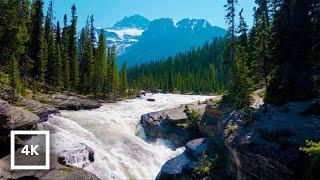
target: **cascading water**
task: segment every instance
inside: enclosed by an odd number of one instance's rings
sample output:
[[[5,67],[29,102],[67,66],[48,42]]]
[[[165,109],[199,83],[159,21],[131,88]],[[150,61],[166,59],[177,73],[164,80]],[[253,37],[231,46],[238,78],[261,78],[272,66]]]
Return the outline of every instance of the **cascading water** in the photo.
[[[180,105],[199,101],[203,101],[213,97],[202,96],[176,95],[172,94],[149,94],[143,98],[124,101],[116,103],[103,105],[100,109],[89,111],[80,111],[76,112],[70,111],[62,111],[61,114],[51,117],[48,122],[42,123],[40,128],[51,131],[51,151],[65,156],[68,163],[74,166],[81,167],[102,179],[154,179],[162,166],[166,161],[182,152],[182,148],[175,150],[169,149],[170,143],[164,140],[159,140],[153,143],[149,143],[144,140],[143,128],[139,127],[140,117],[142,114],[176,107]],[[88,152],[91,148],[94,152],[94,163],[89,163]],[[156,102],[148,102],[146,98],[154,98]]]

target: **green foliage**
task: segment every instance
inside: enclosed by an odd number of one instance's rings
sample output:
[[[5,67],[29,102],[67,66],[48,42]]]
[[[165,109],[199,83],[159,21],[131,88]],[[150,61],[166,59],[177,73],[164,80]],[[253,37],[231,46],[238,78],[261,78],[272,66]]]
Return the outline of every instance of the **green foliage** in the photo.
[[[71,173],[75,171],[75,168],[70,166],[66,167],[62,167],[58,169],[60,172],[69,173]]]
[[[201,115],[199,111],[197,110],[190,110],[186,104],[185,108],[184,113],[186,113],[188,119],[187,120],[185,123],[178,124],[178,126],[184,128],[189,129],[187,128],[192,129],[197,129],[198,127],[198,123],[200,120]]]
[[[120,95],[123,97],[127,97],[128,95],[127,90],[128,92],[128,81],[126,64],[125,62],[122,66],[120,73]]]
[[[210,158],[207,154],[206,152],[203,152],[197,167],[195,167],[195,172],[194,176],[199,177],[204,177],[209,175],[216,169],[218,169],[222,167],[224,159],[222,158],[217,155],[213,158]]]
[[[233,124],[229,124],[227,127],[227,129],[226,129],[228,134],[231,134],[237,131],[238,130],[238,126]]]
[[[76,8],[74,4],[71,9],[72,18],[71,20],[71,24],[69,28],[69,49],[68,49],[70,61],[70,74],[69,72],[70,78],[70,82],[71,88],[72,90],[76,90],[78,88],[79,78],[79,65],[77,57],[77,31],[76,29],[77,25],[77,21]]]
[[[311,160],[309,168],[305,176],[306,176],[307,179],[318,179],[320,174],[319,170],[320,168],[320,142],[315,142],[306,140],[306,147],[302,147],[298,149],[308,154],[311,158]]]
[[[116,59],[116,50],[115,46],[113,46],[110,51],[108,60],[107,79],[107,88],[110,101],[111,100],[116,100],[119,94],[119,83],[120,83],[118,71]]]
[[[9,86],[10,84],[10,80],[9,75],[2,71],[0,71],[0,84],[5,86]]]

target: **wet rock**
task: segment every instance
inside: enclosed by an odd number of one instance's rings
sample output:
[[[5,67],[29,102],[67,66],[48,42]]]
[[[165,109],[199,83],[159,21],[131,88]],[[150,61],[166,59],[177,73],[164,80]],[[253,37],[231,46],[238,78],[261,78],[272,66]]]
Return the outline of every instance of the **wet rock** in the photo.
[[[192,162],[192,159],[191,161],[190,157],[187,152],[185,152],[180,155],[168,161],[162,166],[161,170],[156,179],[159,180],[181,179],[191,179],[191,177],[187,177],[189,176],[185,174],[183,170],[188,163]]]
[[[149,98],[149,99],[146,100],[150,102],[155,102],[157,100],[153,99]]]
[[[176,147],[180,147],[185,145],[189,141],[193,139],[201,138],[201,134],[198,129],[188,128],[183,128],[178,125],[187,121],[187,115],[183,112],[185,108],[181,108],[177,108],[156,112],[145,114],[141,116],[141,123],[143,127],[148,138],[151,140],[159,138],[170,139]],[[197,109],[203,114],[205,107],[204,103],[201,105],[189,105],[189,109]]]
[[[94,153],[93,149],[84,144],[80,144],[79,146],[66,150],[64,150],[58,153],[58,162],[63,165],[77,165],[77,166],[82,168],[85,167],[94,161]]]
[[[157,177],[157,179],[174,179],[185,178],[189,179],[191,176],[190,175],[194,173],[196,168],[199,164],[200,159],[202,155],[203,152],[208,153],[212,147],[209,147],[210,142],[209,139],[205,138],[199,138],[201,139],[196,139],[188,142],[186,145],[186,149],[182,154],[167,161],[162,167]]]

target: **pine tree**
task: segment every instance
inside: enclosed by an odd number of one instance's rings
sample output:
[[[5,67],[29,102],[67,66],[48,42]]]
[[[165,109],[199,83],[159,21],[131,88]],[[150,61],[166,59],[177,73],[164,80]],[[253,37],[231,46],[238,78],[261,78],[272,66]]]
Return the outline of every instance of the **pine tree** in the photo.
[[[53,85],[55,85],[57,87],[63,87],[63,80],[62,67],[61,54],[60,49],[60,45],[57,43],[55,47],[55,54],[54,61],[55,59],[54,68],[54,74]]]
[[[89,39],[88,32],[88,25],[87,27],[82,29],[81,35],[79,43],[79,56],[80,54],[79,60],[80,76],[79,89],[81,93],[87,94],[92,90],[94,90],[93,85],[94,78],[93,65],[93,52],[91,43]]]
[[[104,32],[102,29],[99,38],[99,42],[97,51],[96,55],[96,59],[94,68],[95,80],[95,89],[96,93],[95,94],[99,97],[105,97],[105,95],[110,92],[108,92],[108,88],[112,88],[113,87],[112,80],[107,79],[107,70],[108,72],[107,63],[107,54],[106,50],[107,50],[106,40]],[[110,78],[114,76],[111,73]],[[112,70],[110,67],[110,72],[112,72]],[[108,85],[108,81],[109,83],[109,87],[107,87]]]
[[[72,18],[71,20],[71,24],[69,28],[69,45],[70,71],[69,76],[70,74],[70,82],[71,88],[72,90],[76,90],[78,88],[79,78],[79,65],[77,57],[77,29],[76,31],[77,22],[76,7],[74,4],[71,9]]]
[[[235,14],[236,8],[236,4],[239,2],[236,0],[227,0],[227,4],[225,6],[227,13],[225,17],[226,21],[227,25],[228,23],[227,37],[226,35],[227,41],[227,48],[228,54],[229,56],[227,61],[226,66],[228,70],[227,72],[228,76],[229,86],[230,89],[235,88],[236,84],[236,83],[233,78],[234,71],[233,67],[234,67],[236,51],[236,36],[235,38],[236,33]]]
[[[119,94],[118,90],[119,84],[118,70],[117,66],[116,57],[116,48],[117,47],[113,46],[109,54],[108,63],[108,68],[107,83],[109,99],[116,100]]]
[[[126,98],[128,94],[127,93],[128,89],[128,85],[127,70],[126,64],[125,62],[122,66],[120,73],[120,94],[121,96]]]
[[[44,82],[45,78],[45,73],[46,69],[45,62],[46,61],[45,56],[46,58],[45,51],[45,42],[43,28],[42,26],[43,22],[43,1],[41,0],[35,0],[32,6],[31,18],[32,20],[31,25],[31,38],[29,48],[31,60],[32,58],[34,62],[33,67],[33,72],[32,74],[34,78],[42,82]]]
[[[61,32],[60,23],[61,22],[57,21],[56,32],[56,40],[57,44],[59,44],[60,47],[61,45]]]
[[[61,57],[62,67],[63,85],[64,89],[69,90],[71,86],[70,85],[70,66],[69,49],[69,28],[67,24],[67,17],[68,16],[64,15],[64,26],[62,34],[61,45]]]
[[[168,83],[167,81],[168,85],[168,90],[171,92],[175,91],[174,90],[174,82],[173,67],[173,59],[170,57],[168,60]]]

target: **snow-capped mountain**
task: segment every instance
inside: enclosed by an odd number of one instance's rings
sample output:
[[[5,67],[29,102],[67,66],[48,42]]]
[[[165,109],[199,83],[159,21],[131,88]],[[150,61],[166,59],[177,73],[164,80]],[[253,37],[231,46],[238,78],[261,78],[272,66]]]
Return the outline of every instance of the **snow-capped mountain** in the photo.
[[[223,37],[226,33],[225,29],[210,25],[210,23],[202,19],[185,19],[178,21],[168,18],[162,18],[151,21],[139,15],[135,15],[133,16],[127,17],[116,23],[113,27],[104,29],[107,39],[108,47],[115,45],[117,47],[118,61],[121,64],[126,61],[129,66],[140,64],[153,60],[158,60],[176,55],[177,53],[186,51],[193,47],[197,47],[202,46],[206,41],[211,41],[216,37]],[[101,29],[97,29],[97,33],[100,33]]]
[[[132,15],[134,16],[127,17],[116,23],[113,27],[104,29],[107,39],[108,48],[114,45],[115,45],[117,50],[117,54],[120,55],[124,53],[126,49],[127,48],[138,42],[138,39],[142,34],[148,27],[150,23],[150,21],[142,16],[138,15]],[[101,28],[97,28],[96,30],[99,35],[101,31]]]

